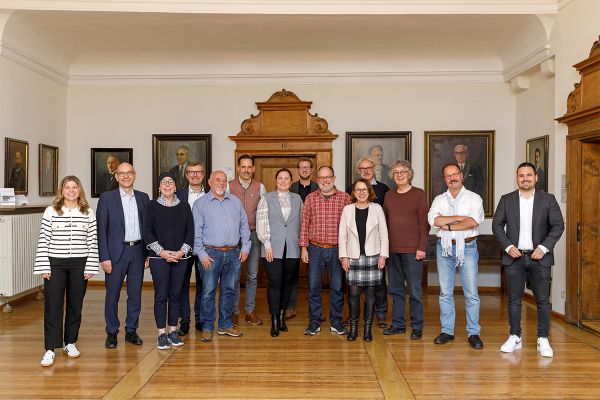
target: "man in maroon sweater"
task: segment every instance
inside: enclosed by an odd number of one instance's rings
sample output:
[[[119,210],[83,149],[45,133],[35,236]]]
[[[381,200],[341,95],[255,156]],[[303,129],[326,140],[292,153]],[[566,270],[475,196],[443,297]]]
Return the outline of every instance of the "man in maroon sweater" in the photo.
[[[411,339],[418,340],[422,338],[423,322],[423,301],[422,297],[423,259],[425,258],[428,241],[429,226],[427,218],[428,204],[424,190],[411,186],[414,172],[409,161],[396,161],[390,168],[391,174],[397,186],[396,190],[391,190],[386,193],[383,207],[387,221],[390,247],[390,255],[388,263],[388,293],[393,298],[392,325],[382,332],[386,335],[392,335],[406,332],[405,307],[405,281],[408,287],[410,294]]]

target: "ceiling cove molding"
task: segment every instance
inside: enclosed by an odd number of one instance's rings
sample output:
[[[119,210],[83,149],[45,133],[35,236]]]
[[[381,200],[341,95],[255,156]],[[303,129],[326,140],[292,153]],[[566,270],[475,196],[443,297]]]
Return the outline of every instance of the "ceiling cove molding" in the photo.
[[[419,71],[417,72],[371,72],[349,73],[284,73],[262,74],[206,74],[184,75],[71,75],[68,82],[68,86],[209,86],[281,84],[395,84],[418,83],[504,83],[504,78],[501,71]]]
[[[503,73],[505,81],[507,82],[531,69],[531,68],[535,67],[552,56],[550,53],[550,48],[549,44],[545,44],[532,52],[531,53],[512,65],[506,68]]]
[[[198,1],[189,0],[22,0],[0,0],[0,9],[90,11],[139,12],[195,13],[268,14],[411,14],[531,14],[558,13],[559,4],[567,3],[571,0],[392,0],[358,0],[342,2],[331,0],[264,0],[260,1],[244,0]]]
[[[37,72],[65,86],[68,84],[68,78],[67,74],[60,71],[42,61],[38,60],[31,56],[5,42],[0,42],[0,55],[36,72]]]

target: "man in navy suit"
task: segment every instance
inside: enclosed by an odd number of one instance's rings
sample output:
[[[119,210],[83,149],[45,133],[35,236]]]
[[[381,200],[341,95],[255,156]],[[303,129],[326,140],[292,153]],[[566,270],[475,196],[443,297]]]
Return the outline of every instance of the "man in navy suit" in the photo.
[[[509,353],[522,348],[521,329],[521,303],[526,280],[529,279],[536,300],[538,325],[537,338],[537,352],[544,357],[553,357],[553,352],[548,340],[551,309],[550,297],[551,283],[551,268],[554,263],[553,249],[564,230],[564,222],[562,214],[554,195],[534,189],[538,179],[534,164],[526,162],[519,165],[516,178],[519,189],[501,197],[492,222],[492,229],[503,250],[502,261],[506,274],[508,294],[508,311],[510,331],[509,339],[501,346],[501,352]]]
[[[120,324],[118,316],[118,306],[123,280],[127,277],[127,314],[125,324],[125,340],[138,346],[144,343],[137,333],[141,306],[141,293],[147,252],[141,238],[145,208],[149,201],[148,195],[133,189],[136,174],[132,165],[125,162],[118,165],[115,175],[119,184],[119,188],[101,194],[97,209],[98,242],[100,263],[105,273],[106,296],[105,301],[105,317],[107,338],[105,344],[105,348],[116,348]]]
[[[197,256],[194,255],[189,258],[185,274],[180,301],[180,327],[177,333],[181,336],[188,335],[191,318],[191,314],[189,294],[190,281],[192,269],[195,271],[196,287],[194,304],[195,322],[195,329],[202,331],[202,326],[200,316],[200,309],[202,288],[199,271],[195,266],[198,262]],[[204,186],[203,184],[206,172],[204,165],[198,162],[188,162],[186,169],[186,175],[189,185],[178,191],[176,195],[181,202],[189,204],[192,209],[195,201],[210,191],[209,185]]]

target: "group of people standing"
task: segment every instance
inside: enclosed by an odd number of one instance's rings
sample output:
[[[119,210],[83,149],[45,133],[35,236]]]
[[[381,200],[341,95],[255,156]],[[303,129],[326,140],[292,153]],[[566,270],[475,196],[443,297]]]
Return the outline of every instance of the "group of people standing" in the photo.
[[[358,336],[361,291],[365,289],[363,341],[371,341],[373,323],[387,336],[406,332],[405,303],[409,296],[411,339],[420,340],[423,334],[423,262],[428,247],[430,225],[437,236],[437,267],[439,276],[441,332],[433,342],[442,345],[454,339],[455,317],[454,292],[456,269],[460,272],[466,307],[468,343],[475,349],[482,349],[477,283],[478,267],[477,237],[484,215],[481,197],[463,186],[463,177],[458,164],[447,164],[442,171],[448,190],[435,198],[430,208],[423,190],[412,186],[414,172],[409,161],[398,160],[390,166],[389,177],[396,183],[395,191],[375,178],[374,161],[365,157],[356,164],[360,178],[343,192],[336,188],[334,168],[322,165],[316,172],[317,184],[310,180],[314,172],[312,160],[304,157],[297,162],[299,181],[292,182],[292,172],[284,167],[275,173],[276,190],[267,194],[264,185],[254,178],[254,158],[244,154],[237,159],[238,178],[228,181],[224,171],[213,171],[204,187],[205,167],[196,161],[186,164],[187,187],[176,189],[177,177],[168,171],[158,176],[159,198],[150,201],[148,195],[133,189],[136,174],[132,164],[121,163],[114,173],[120,187],[101,194],[96,215],[87,203],[81,182],[74,175],[63,178],[56,201],[44,213],[34,273],[44,274],[46,298],[44,367],[54,364],[55,349],[62,347],[69,357],[80,356],[76,344],[87,279],[103,268],[106,282],[105,315],[107,348],[117,348],[119,331],[118,304],[123,282],[127,281],[127,313],[125,323],[125,341],[139,346],[144,342],[137,333],[144,268],[150,268],[154,286],[154,315],[158,332],[157,345],[159,349],[183,345],[191,324],[189,293],[191,271],[195,270],[196,284],[194,307],[195,327],[204,343],[212,341],[216,319],[218,335],[237,337],[243,335],[239,325],[240,278],[241,264],[246,261],[245,322],[260,326],[263,322],[255,312],[258,260],[261,256],[268,278],[267,299],[271,321],[270,336],[275,337],[288,330],[286,320],[295,316],[300,260],[308,264],[308,325],[304,334],[314,336],[321,330],[323,278],[327,272],[331,292],[329,312],[330,331],[354,341]],[[493,230],[503,248],[508,280],[510,337],[500,350],[504,352],[521,349],[520,308],[526,279],[530,279],[538,306],[538,350],[542,356],[553,356],[548,340],[550,305],[550,268],[553,263],[552,250],[564,230],[563,216],[553,195],[535,190],[536,174],[534,165],[525,162],[517,167],[517,190],[501,198],[493,223]],[[343,317],[345,285],[348,291],[349,331]],[[386,324],[388,293],[393,302],[391,325]],[[67,317],[63,326],[63,295],[67,293]],[[218,317],[215,302],[219,286]]]

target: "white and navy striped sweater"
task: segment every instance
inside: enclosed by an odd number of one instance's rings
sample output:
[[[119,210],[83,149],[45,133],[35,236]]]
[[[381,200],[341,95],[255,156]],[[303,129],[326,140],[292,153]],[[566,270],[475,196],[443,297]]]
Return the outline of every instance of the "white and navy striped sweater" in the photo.
[[[84,273],[99,274],[99,263],[97,237],[97,225],[94,211],[90,208],[87,215],[81,213],[79,209],[62,208],[63,215],[59,216],[53,206],[48,206],[43,214],[33,274],[51,273],[49,257],[61,258],[82,257],[87,257]]]

